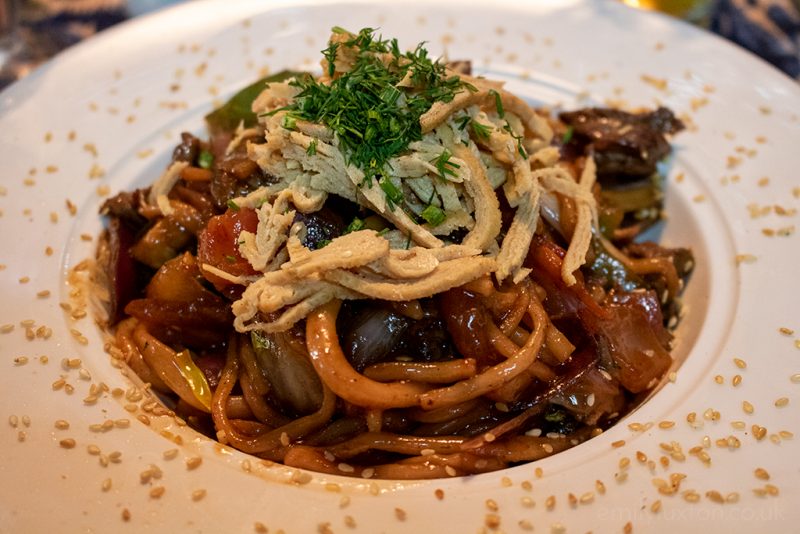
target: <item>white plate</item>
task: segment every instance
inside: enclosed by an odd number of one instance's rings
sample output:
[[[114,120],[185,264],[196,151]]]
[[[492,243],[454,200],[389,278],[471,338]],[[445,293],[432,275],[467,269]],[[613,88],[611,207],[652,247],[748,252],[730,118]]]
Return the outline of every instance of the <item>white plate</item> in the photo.
[[[800,88],[777,71],[719,39],[666,17],[633,11],[611,2],[489,2],[438,0],[434,2],[245,2],[195,2],[114,28],[72,49],[0,95],[0,157],[2,168],[0,281],[3,296],[1,332],[0,530],[5,532],[88,531],[253,531],[258,521],[274,532],[323,532],[326,523],[333,532],[477,532],[498,525],[502,531],[565,529],[570,532],[621,532],[628,521],[636,532],[789,531],[800,521],[799,441],[784,432],[798,432],[798,387],[789,377],[800,370],[797,262],[800,258],[797,234],[767,236],[764,229],[786,234],[796,223]],[[508,81],[508,87],[535,102],[568,107],[611,99],[648,107],[661,102],[690,117],[693,128],[679,136],[668,188],[667,243],[692,246],[699,265],[687,291],[688,313],[680,329],[679,358],[687,357],[676,378],[624,422],[592,441],[535,464],[469,478],[408,483],[355,481],[267,466],[152,416],[150,429],[124,408],[128,401],[105,392],[95,404],[83,403],[93,383],[126,389],[129,385],[102,350],[103,342],[90,317],[72,320],[58,304],[70,301],[69,270],[92,253],[100,223],[96,213],[103,194],[148,184],[161,172],[182,129],[201,132],[203,113],[266,69],[314,68],[331,26],[379,26],[384,36],[398,36],[406,47],[426,39],[433,52],[473,60],[477,71]],[[661,495],[651,479],[668,479],[672,472],[686,474],[676,495]],[[661,464],[673,442],[679,444],[687,459]],[[94,432],[105,420],[129,419],[130,427]],[[163,477],[142,484],[140,476],[154,463]],[[62,358],[80,358],[84,371],[62,368]],[[689,451],[705,443],[710,467]],[[624,482],[618,475],[620,458],[632,460]],[[655,423],[647,432],[632,432],[630,422]],[[71,395],[52,385],[62,377],[75,389]],[[185,461],[198,454],[204,459],[199,468],[188,470]],[[738,501],[719,504],[714,499],[738,493]],[[755,494],[772,483],[779,496]],[[753,424],[766,428],[766,438],[755,439]],[[767,469],[769,482],[755,477],[756,467]],[[122,461],[100,464],[116,450]],[[165,460],[163,451],[178,448],[178,457]],[[36,321],[28,341],[24,320]],[[208,493],[196,503],[191,495],[202,488]],[[68,437],[77,443],[71,450],[59,445]],[[159,485],[166,490],[159,499],[150,494]],[[58,419],[70,422],[68,430],[55,427]],[[88,446],[96,445],[104,456],[91,455]],[[686,422],[689,412],[697,413],[695,426]],[[661,421],[675,421],[673,428],[658,428]],[[745,414],[745,400],[755,409]]]

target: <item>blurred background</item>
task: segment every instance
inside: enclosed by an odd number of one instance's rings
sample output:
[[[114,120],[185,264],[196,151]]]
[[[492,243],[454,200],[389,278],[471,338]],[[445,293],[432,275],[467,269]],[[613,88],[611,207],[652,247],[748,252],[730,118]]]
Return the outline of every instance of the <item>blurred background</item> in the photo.
[[[107,28],[130,18],[190,0],[0,0],[0,89],[24,76],[37,66],[62,50]],[[620,1],[633,8],[660,11],[708,29],[757,54],[800,82],[800,0],[594,0],[599,1]]]

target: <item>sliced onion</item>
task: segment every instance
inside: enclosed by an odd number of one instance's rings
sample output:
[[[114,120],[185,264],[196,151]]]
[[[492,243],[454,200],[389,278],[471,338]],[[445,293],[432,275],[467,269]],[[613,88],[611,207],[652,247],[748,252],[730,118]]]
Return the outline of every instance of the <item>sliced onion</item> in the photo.
[[[288,333],[270,334],[254,331],[251,335],[252,345],[259,363],[263,368],[271,386],[270,393],[281,405],[298,414],[309,414],[318,410],[323,400],[322,385],[304,348],[301,349],[299,342],[293,342]]]

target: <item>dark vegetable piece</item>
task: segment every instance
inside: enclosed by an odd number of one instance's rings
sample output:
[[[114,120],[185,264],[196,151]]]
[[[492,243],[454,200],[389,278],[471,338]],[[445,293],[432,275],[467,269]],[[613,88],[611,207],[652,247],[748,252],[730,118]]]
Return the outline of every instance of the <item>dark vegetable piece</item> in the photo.
[[[256,274],[249,262],[239,254],[238,247],[239,235],[244,230],[256,232],[258,221],[257,215],[253,209],[242,208],[237,211],[229,210],[222,215],[211,217],[205,229],[198,235],[198,259],[201,264],[208,264],[235,276]],[[230,281],[203,270],[202,275],[220,291],[231,285]]]
[[[596,425],[601,418],[621,411],[624,407],[625,399],[617,381],[608,379],[593,365],[568,387],[565,388],[551,399],[551,402],[564,407],[577,419],[587,425]]]
[[[190,205],[174,200],[170,202],[174,212],[169,215],[159,218],[146,232],[131,249],[131,253],[135,259],[153,268],[158,268],[170,259],[174,257],[190,243],[203,226],[204,220],[198,211]]]
[[[326,206],[322,206],[324,207],[316,212],[305,214],[297,212],[293,222],[303,222],[306,228],[306,234],[302,241],[304,246],[313,250],[321,248],[335,238],[340,236],[344,233],[345,225],[343,218],[337,213]]]
[[[640,393],[653,387],[664,375],[671,365],[673,359],[653,331],[644,311],[627,303],[623,305],[612,305],[605,308],[608,314],[608,318],[601,318],[586,314],[581,314],[587,326],[594,332],[601,360],[601,366],[615,378],[631,393]]]
[[[108,281],[109,297],[109,322],[113,325],[125,317],[123,311],[127,303],[136,295],[136,272],[133,258],[130,253],[130,249],[134,242],[134,236],[131,230],[117,217],[112,216],[109,220],[106,236],[103,257],[103,269]]]
[[[669,154],[671,149],[665,135],[677,133],[684,128],[683,124],[668,108],[660,107],[654,111],[643,113],[629,113],[621,110],[605,108],[588,108],[559,114],[559,119],[573,129],[572,142],[578,141],[592,146],[599,175],[610,174],[636,176],[648,175],[656,172],[656,163]]]
[[[454,357],[454,350],[452,341],[446,327],[445,321],[436,313],[427,315],[417,321],[412,321],[409,328],[401,338],[396,348],[395,353],[412,357],[416,361],[430,362],[446,360]]]
[[[303,222],[306,227],[306,234],[302,241],[303,245],[313,250],[320,248],[335,238],[347,233],[370,227],[367,222],[358,218],[360,208],[357,204],[336,195],[329,195],[323,207],[316,212],[305,214],[297,212],[294,222]],[[372,228],[378,231],[383,228]]]
[[[322,385],[307,354],[302,338],[293,338],[292,332],[272,334],[254,331],[251,334],[252,346],[271,387],[270,393],[286,411],[296,414],[308,414],[317,410],[322,402],[323,396]]]
[[[593,239],[591,247],[592,254],[592,258],[588,265],[590,280],[606,289],[618,288],[627,291],[631,291],[644,286],[642,279],[634,273],[628,270],[624,264],[609,253],[603,245],[601,240]]]
[[[480,367],[497,363],[500,359],[492,345],[486,330],[486,326],[491,319],[489,313],[480,301],[478,296],[462,288],[453,288],[437,297],[441,313],[451,338],[459,353],[465,358],[474,358]]]
[[[643,312],[647,319],[650,327],[656,337],[663,347],[668,350],[673,336],[667,330],[664,326],[665,322],[657,291],[651,290],[640,290],[630,291],[632,292],[618,291],[611,291],[608,296],[607,302],[611,304],[624,305],[629,305],[635,307]]]
[[[135,233],[147,223],[147,219],[140,214],[138,210],[142,202],[142,198],[146,193],[146,189],[137,189],[130,192],[123,191],[105,201],[100,209],[100,214],[114,218],[118,218],[130,227]]]
[[[145,298],[133,300],[124,308],[127,314],[135,317],[146,324],[149,332],[167,343],[176,342],[198,348],[202,348],[223,343],[227,338],[233,319],[229,303],[203,286],[200,281],[202,279],[197,261],[188,252],[165,263],[155,274],[146,288]]]
[[[216,207],[222,212],[231,200],[237,197],[245,196],[260,187],[275,182],[274,178],[264,173],[253,160],[249,159],[246,155],[236,152],[217,164],[216,171],[209,185],[210,193]]]
[[[683,277],[688,276],[691,272],[694,266],[694,262],[693,255],[690,249],[684,248],[669,248],[663,247],[653,242],[643,242],[639,243],[632,243],[626,246],[623,250],[625,253],[634,258],[653,258],[666,257],[670,258],[675,266],[678,276]]]
[[[193,166],[199,153],[201,144],[199,139],[190,133],[186,132],[181,132],[181,143],[176,146],[173,152],[172,160],[175,162],[180,161],[186,162]]]
[[[242,121],[245,127],[253,127],[258,119],[251,109],[253,101],[264,89],[266,84],[273,82],[281,82],[303,73],[285,70],[270,76],[265,77],[240,90],[221,107],[208,114],[205,119],[212,138],[220,132],[233,132]]]
[[[341,326],[336,329],[341,332],[340,336],[342,349],[350,362],[356,370],[360,371],[369,365],[385,361],[408,328],[411,320],[380,304],[367,303],[351,307],[351,313],[342,314]]]

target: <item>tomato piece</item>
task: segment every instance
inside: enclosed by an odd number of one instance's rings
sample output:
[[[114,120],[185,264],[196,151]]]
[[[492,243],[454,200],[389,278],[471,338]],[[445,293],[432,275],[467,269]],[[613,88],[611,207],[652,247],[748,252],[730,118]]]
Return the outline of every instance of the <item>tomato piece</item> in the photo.
[[[235,210],[228,210],[223,214],[211,218],[198,237],[198,259],[200,264],[208,264],[234,276],[249,275],[257,274],[248,261],[239,254],[239,236],[242,231],[256,232],[258,221],[258,216],[254,210],[246,208]],[[216,289],[221,291],[233,283],[202,269],[203,276],[214,285]]]

